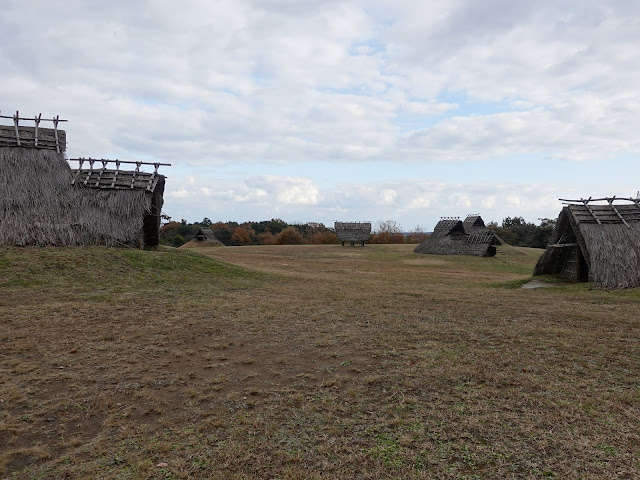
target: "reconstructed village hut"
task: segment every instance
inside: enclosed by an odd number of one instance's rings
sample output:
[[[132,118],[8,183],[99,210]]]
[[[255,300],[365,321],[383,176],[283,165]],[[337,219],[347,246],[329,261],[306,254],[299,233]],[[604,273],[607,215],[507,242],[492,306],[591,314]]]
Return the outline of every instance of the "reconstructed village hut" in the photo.
[[[491,239],[493,245],[502,245],[506,243],[492,230],[487,227],[479,214],[469,214],[463,222],[465,233],[473,236],[482,237],[494,237]]]
[[[41,116],[34,119],[20,118],[17,111],[15,116],[0,116],[14,120],[14,126],[0,126],[0,245],[26,246],[31,245],[71,245],[158,246],[160,219],[165,178],[157,173],[158,163],[154,173],[140,172],[141,162],[100,161],[79,159],[79,168],[72,171],[65,157],[66,145],[66,132],[58,129],[59,118],[52,119],[54,129],[40,128]],[[120,164],[136,163],[135,171],[120,170]],[[35,127],[19,125],[20,121],[29,120],[35,123]],[[109,163],[115,164],[115,169],[106,168]]]
[[[625,199],[611,198],[579,200],[563,200],[567,203],[560,213],[548,247],[539,260],[534,270],[534,275],[550,274],[576,282],[589,281],[602,288],[626,288],[640,286],[640,201],[630,198]]]
[[[151,164],[143,162],[129,162],[117,160],[99,160],[79,158],[69,160],[78,163],[78,169],[72,169],[73,179],[71,183],[77,190],[84,190],[81,200],[80,210],[85,212],[84,227],[93,232],[95,244],[116,246],[120,245],[148,247],[156,247],[159,243],[159,234],[165,179],[163,175],[158,174],[159,163]],[[142,165],[155,166],[154,172],[140,172]],[[121,165],[135,165],[135,170],[120,170]]]
[[[414,253],[448,255],[462,255],[493,256],[497,253],[495,246],[503,243],[484,223],[479,215],[470,215],[464,222],[456,217],[442,217],[428,238],[414,249]]]
[[[338,239],[344,247],[345,242],[350,242],[352,247],[356,243],[360,243],[364,248],[365,242],[369,241],[371,234],[372,226],[370,222],[335,222],[334,225]]]
[[[212,247],[219,247],[224,245],[221,241],[216,238],[214,232],[209,228],[200,228],[193,239],[181,246],[180,248]]]

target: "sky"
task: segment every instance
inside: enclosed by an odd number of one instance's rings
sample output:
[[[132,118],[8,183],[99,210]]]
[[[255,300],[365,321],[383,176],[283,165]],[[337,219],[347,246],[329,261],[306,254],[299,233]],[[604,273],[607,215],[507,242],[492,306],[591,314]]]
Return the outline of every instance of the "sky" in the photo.
[[[394,220],[407,232],[418,226],[429,232],[441,216],[482,215],[486,222],[517,215],[537,224],[540,218],[555,218],[563,205],[558,199],[608,196],[635,197],[640,188],[638,161],[640,148],[640,1],[540,0],[531,3],[508,0],[321,0],[79,1],[3,0],[0,16],[0,113],[67,118],[68,158],[85,157],[170,163],[159,171],[167,176],[163,211],[175,220],[256,221],[280,218],[289,223]]]

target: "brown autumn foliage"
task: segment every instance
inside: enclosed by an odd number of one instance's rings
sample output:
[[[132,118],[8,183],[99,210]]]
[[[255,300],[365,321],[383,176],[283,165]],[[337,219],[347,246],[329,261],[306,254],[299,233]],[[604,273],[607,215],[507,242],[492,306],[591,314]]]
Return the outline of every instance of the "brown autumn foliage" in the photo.
[[[245,245],[253,243],[253,239],[255,238],[255,231],[251,228],[241,227],[237,227],[230,239],[235,243],[241,245]]]
[[[311,234],[306,237],[307,243],[312,244],[338,244],[339,242],[336,233],[329,231],[324,232],[316,232]]]
[[[172,221],[163,225],[160,230],[162,234],[169,235],[174,235],[178,234],[178,231],[182,225],[180,222]]]
[[[397,232],[382,231],[371,235],[369,243],[376,244],[401,244],[405,243],[405,238],[403,233]]]
[[[280,232],[276,237],[276,243],[281,245],[303,244],[304,240],[299,230],[294,227],[290,226]]]
[[[405,243],[414,243],[418,244],[421,243],[429,237],[429,233],[426,233],[419,225],[414,228],[414,230],[408,233],[405,239]]]
[[[276,242],[276,237],[270,232],[265,232],[258,234],[257,239],[259,244],[264,245],[274,245],[278,242]]]

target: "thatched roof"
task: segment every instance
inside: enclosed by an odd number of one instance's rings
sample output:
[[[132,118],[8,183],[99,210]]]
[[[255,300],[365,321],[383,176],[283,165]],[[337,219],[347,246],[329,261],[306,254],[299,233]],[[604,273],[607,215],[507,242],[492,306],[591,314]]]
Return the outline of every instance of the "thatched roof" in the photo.
[[[618,199],[613,197],[604,199],[608,204],[594,204],[595,200],[586,200],[579,203],[569,203],[560,213],[547,250],[540,258],[534,270],[534,275],[548,274],[555,275],[575,281],[592,281],[597,286],[604,288],[626,288],[640,286],[640,203],[635,199]]]
[[[463,222],[464,228],[466,233],[471,233],[472,229],[477,228],[486,228],[483,220],[480,215],[476,214],[471,214],[467,216]]]
[[[478,216],[473,218],[469,217],[464,222],[456,218],[447,217],[440,220],[436,225],[433,232],[428,238],[414,249],[414,253],[447,255],[454,254],[484,256],[495,256],[496,250],[493,245],[497,243],[495,236],[484,224],[481,218]],[[475,225],[478,221],[482,224]]]
[[[157,245],[164,184],[164,177],[154,172],[151,184],[148,177],[144,178],[144,188],[132,187],[132,178],[140,177],[140,172],[119,172],[121,178],[129,181],[129,189],[105,188],[100,181],[108,170],[94,171],[72,171],[64,155],[66,136],[65,131],[20,126],[16,135],[16,127],[0,126],[0,136],[4,135],[5,140],[0,142],[0,245],[26,246],[31,245],[98,245],[121,246]],[[81,174],[88,182],[75,182]],[[57,141],[52,144],[50,140],[52,130]],[[35,138],[39,139],[36,146]]]
[[[467,216],[463,223],[465,232],[478,238],[480,243],[485,243],[490,240],[493,245],[501,245],[505,244],[504,240],[500,237],[492,230],[486,226],[482,218],[479,214],[472,214]]]
[[[51,150],[28,148],[0,147],[0,245],[24,246],[29,245],[137,245],[140,240],[145,214],[151,211],[151,195],[143,190],[102,190],[83,188],[76,188],[71,185],[73,174],[63,155]]]
[[[203,227],[196,232],[195,238],[198,240],[209,240],[216,239],[215,235],[212,229]]]
[[[93,188],[123,190],[133,189],[142,190],[153,191],[161,175],[152,173],[110,169],[104,169],[95,170],[85,169],[72,169],[74,177],[72,183],[79,186],[85,186]]]
[[[214,232],[210,228],[206,228],[202,227],[204,228],[200,228],[193,239],[181,246],[181,248],[209,247],[220,247],[225,245],[222,242],[216,238]]]
[[[38,128],[19,125],[18,127],[12,126],[0,125],[0,146],[8,146],[28,148],[48,149],[57,151],[59,153],[66,151],[66,132],[62,130],[47,128]]]
[[[359,242],[368,241],[371,235],[372,226],[370,222],[335,222],[334,225],[339,242]]]

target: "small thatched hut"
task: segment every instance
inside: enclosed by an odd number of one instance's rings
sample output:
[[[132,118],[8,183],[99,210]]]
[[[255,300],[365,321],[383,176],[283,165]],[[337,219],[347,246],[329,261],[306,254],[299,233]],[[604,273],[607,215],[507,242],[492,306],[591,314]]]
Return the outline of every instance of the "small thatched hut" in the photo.
[[[180,248],[212,247],[220,247],[225,245],[221,241],[216,238],[214,232],[209,228],[200,228],[193,239],[181,246]]]
[[[365,242],[370,240],[372,226],[370,222],[335,222],[334,226],[338,239],[344,247],[345,242],[350,242],[353,247],[356,242],[361,244],[364,248]]]
[[[53,119],[54,129],[40,128],[39,123],[45,119],[36,118],[34,127],[19,126],[19,120],[35,120],[19,118],[17,113],[13,117],[0,116],[13,119],[14,126],[0,126],[0,245],[26,246],[31,245],[67,245],[158,246],[160,218],[165,177],[155,173],[141,173],[139,161],[135,171],[119,170],[122,162],[116,161],[116,169],[106,169],[107,160],[87,160],[89,168],[83,168],[83,158],[78,169],[72,171],[65,157],[66,132],[57,128],[59,119]],[[102,168],[93,168],[96,162],[101,162]]]
[[[612,197],[600,199],[563,200],[566,204],[560,213],[548,247],[539,260],[534,270],[534,275],[550,274],[576,282],[589,281],[602,288],[626,288],[640,286],[640,201],[632,198],[620,199]],[[595,202],[607,202],[599,204]]]
[[[486,226],[479,215],[470,215],[463,221],[456,217],[442,217],[428,238],[414,249],[414,253],[448,255],[457,255],[493,256],[497,253],[495,246],[503,243],[497,235]]]

